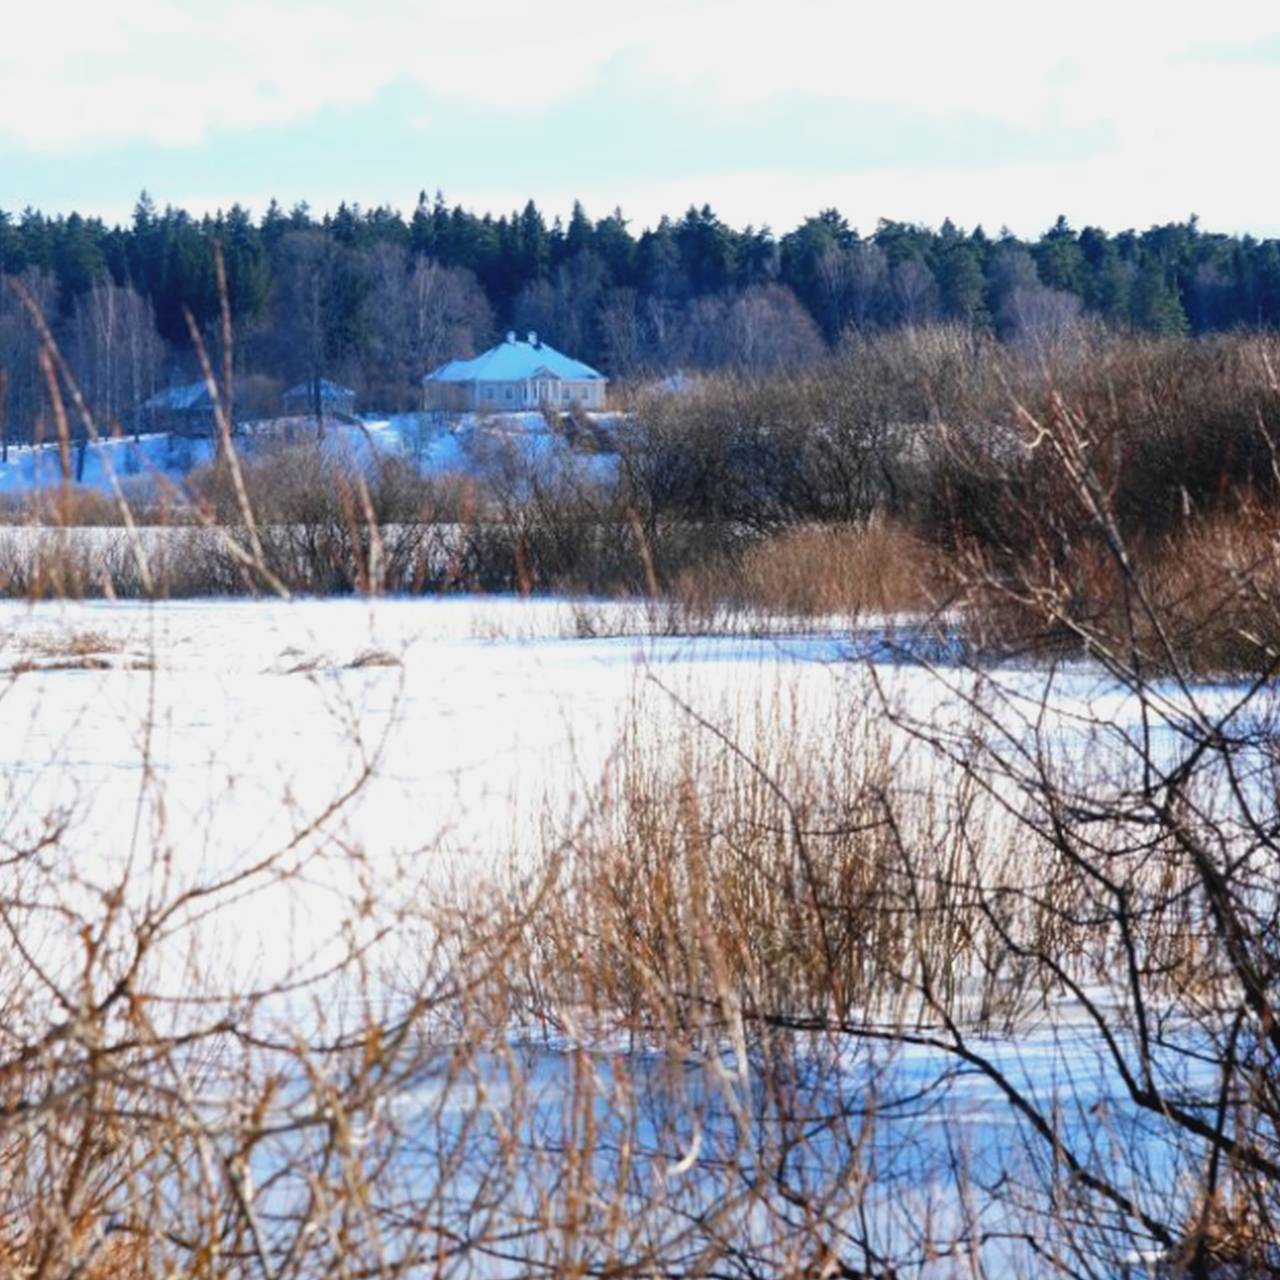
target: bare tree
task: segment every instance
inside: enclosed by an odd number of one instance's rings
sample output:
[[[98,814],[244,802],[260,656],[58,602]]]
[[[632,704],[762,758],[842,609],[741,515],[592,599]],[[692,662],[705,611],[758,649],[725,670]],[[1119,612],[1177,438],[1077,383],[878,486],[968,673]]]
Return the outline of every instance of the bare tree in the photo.
[[[725,339],[732,364],[754,374],[766,374],[803,366],[819,359],[826,352],[821,336],[811,317],[790,289],[783,285],[772,284],[748,288],[732,302],[725,316]]]
[[[890,288],[897,322],[907,326],[916,326],[925,324],[935,319],[940,311],[937,285],[932,273],[924,263],[914,258],[909,258],[895,265],[890,271]]]
[[[318,231],[297,231],[288,233],[280,239],[276,269],[277,289],[274,301],[275,334],[282,347],[282,360],[290,376],[308,385],[318,435],[323,435],[323,415],[320,390],[331,358],[336,352],[336,341],[333,290],[339,249],[328,236]]]
[[[888,309],[887,299],[889,272],[887,256],[879,246],[873,243],[861,242],[849,250],[846,271],[848,295],[847,313],[848,321],[859,329],[882,319]]]
[[[115,425],[131,420],[136,434],[140,421],[139,406],[155,389],[164,356],[163,345],[155,326],[153,309],[147,299],[130,288],[122,288],[108,281],[100,281],[78,299],[71,319],[68,357],[94,410],[102,422]]]
[[[646,353],[646,334],[639,312],[639,300],[635,291],[630,289],[611,289],[604,296],[599,316],[599,326],[604,363],[612,376],[624,378],[639,371],[644,365]]]
[[[826,350],[815,323],[793,293],[784,286],[773,284],[751,287],[734,296],[698,298],[688,308],[684,319],[682,344],[686,363],[704,369],[735,369],[752,374],[767,374],[801,366],[819,359]]]
[[[39,366],[40,339],[24,309],[10,290],[0,288],[0,365],[8,374],[8,435],[15,440],[32,440],[36,436],[46,400],[47,386]],[[46,315],[51,315],[56,307],[57,287],[53,277],[30,269],[20,277],[20,281]]]
[[[825,309],[829,317],[829,332],[838,335],[851,326],[859,330],[887,321],[893,309],[888,258],[883,249],[873,242],[858,241],[846,247],[834,243],[827,247],[818,260],[817,271]]]
[[[582,359],[595,360],[601,344],[599,325],[600,312],[608,283],[608,272],[601,258],[591,250],[583,250],[559,266],[550,281],[538,280],[527,285],[516,300],[512,320],[519,331],[536,331],[554,345]]]
[[[402,247],[383,243],[366,252],[364,262],[369,291],[365,301],[367,321],[362,354],[367,394],[386,407],[405,409],[417,404],[421,376],[449,359],[468,357],[487,342],[493,330],[492,312],[480,286],[470,271],[443,267],[428,259],[414,258]]]
[[[1079,332],[1082,309],[1081,301],[1076,295],[1037,284],[1015,286],[1003,299],[998,317],[1000,328],[1006,338],[1040,351],[1051,350],[1076,337]]]

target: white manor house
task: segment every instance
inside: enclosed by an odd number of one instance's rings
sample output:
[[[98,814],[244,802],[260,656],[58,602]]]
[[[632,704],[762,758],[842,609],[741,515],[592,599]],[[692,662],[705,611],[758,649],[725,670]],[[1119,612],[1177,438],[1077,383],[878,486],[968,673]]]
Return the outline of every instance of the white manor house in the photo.
[[[540,341],[534,332],[523,342],[511,331],[504,342],[469,360],[452,360],[424,377],[424,408],[429,411],[454,412],[511,412],[543,408],[580,408],[598,410],[605,408],[607,378],[591,367],[560,352]]]

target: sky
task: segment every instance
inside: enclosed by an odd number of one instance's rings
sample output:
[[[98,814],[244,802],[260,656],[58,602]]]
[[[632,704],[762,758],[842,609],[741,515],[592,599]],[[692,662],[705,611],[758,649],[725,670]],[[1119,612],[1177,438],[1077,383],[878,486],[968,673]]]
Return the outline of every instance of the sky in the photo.
[[[730,223],[788,230],[807,215],[835,206],[865,232],[881,217],[1037,234],[1058,216],[1115,230],[1196,216],[1211,230],[1280,236],[1280,178],[1274,140],[1280,97],[1280,3],[1243,0],[912,1],[814,0],[654,0],[621,6],[610,0],[221,0],[61,0],[7,11],[0,51],[0,206],[127,219],[140,191],[198,213],[240,202],[260,214],[271,197],[325,211],[343,201],[411,210],[422,188],[479,211],[508,212],[532,197],[550,214],[567,214],[576,198],[596,217],[620,206],[636,230],[705,202]]]

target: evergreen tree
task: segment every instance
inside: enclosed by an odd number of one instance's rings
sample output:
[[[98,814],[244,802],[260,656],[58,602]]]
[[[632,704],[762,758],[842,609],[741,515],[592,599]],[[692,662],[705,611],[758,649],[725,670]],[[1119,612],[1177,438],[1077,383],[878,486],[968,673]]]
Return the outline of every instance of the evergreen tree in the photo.
[[[272,198],[260,224],[261,241],[267,254],[272,254],[281,238],[289,228],[289,221],[278,202]]]
[[[637,251],[639,286],[647,294],[665,303],[680,302],[688,296],[689,284],[674,231],[670,219],[664,216],[654,230],[645,233],[641,238]]]
[[[0,275],[19,275],[25,267],[20,237],[10,214],[0,208]]]
[[[1136,327],[1159,336],[1171,337],[1185,335],[1189,330],[1189,323],[1179,295],[1170,278],[1167,270],[1158,260],[1150,259],[1141,266],[1134,282],[1131,300],[1131,313],[1133,322]]]
[[[780,246],[780,279],[797,295],[817,321],[829,342],[834,342],[843,330],[848,317],[837,288],[833,287],[844,258],[856,239],[846,220],[833,208],[803,221],[800,227],[783,237]]]
[[[636,238],[620,210],[594,222],[578,201],[564,223],[549,223],[533,200],[504,218],[476,214],[422,190],[408,220],[393,208],[344,202],[320,221],[303,202],[286,211],[273,199],[257,224],[243,206],[196,219],[174,207],[160,210],[144,189],[127,223],[111,227],[75,212],[52,218],[32,208],[0,215],[0,272],[38,280],[59,333],[92,317],[107,285],[145,295],[160,333],[190,370],[188,309],[200,327],[217,321],[218,299],[210,246],[221,242],[234,315],[250,327],[250,355],[280,371],[282,244],[290,235],[311,234],[326,246],[326,363],[368,350],[369,262],[382,263],[378,297],[395,295],[386,264],[405,260],[404,272],[458,270],[441,289],[455,301],[481,289],[487,307],[459,303],[458,314],[480,318],[456,323],[449,332],[477,333],[521,319],[585,355],[632,369],[682,359],[695,332],[703,350],[715,345],[716,324],[754,325],[796,313],[791,290],[831,345],[847,330],[946,318],[986,326],[1007,337],[1065,325],[1080,309],[1113,325],[1157,334],[1206,333],[1238,326],[1280,326],[1280,241],[1207,233],[1195,218],[1111,235],[1092,225],[1076,233],[1062,216],[1037,239],[967,233],[948,218],[938,228],[882,219],[871,238],[862,240],[837,209],[824,209],[777,239],[767,227],[730,228],[708,206],[692,207],[678,221],[664,218]]]
[[[269,293],[270,279],[262,235],[254,226],[247,210],[236,203],[229,212],[222,230],[222,244],[228,284],[229,299],[234,316],[243,321],[255,320],[264,313]]]
[[[636,245],[621,209],[616,207],[609,216],[596,222],[593,232],[593,249],[604,264],[610,279],[616,286],[631,286],[634,282]]]
[[[410,249],[416,257],[436,257],[436,248],[434,239],[435,227],[426,191],[422,189],[410,223],[409,232]]]
[[[1085,291],[1086,261],[1077,237],[1061,214],[1053,227],[1042,236],[1033,252],[1041,281],[1051,288],[1083,296]]]
[[[59,309],[62,315],[69,315],[77,299],[106,276],[106,267],[92,227],[77,214],[72,213],[57,230],[54,240],[54,270],[59,290]]]
[[[594,229],[581,202],[575,199],[568,227],[565,236],[565,258],[571,258],[593,246]]]
[[[948,318],[971,324],[981,322],[986,314],[984,300],[986,285],[979,247],[961,235],[946,242],[936,257],[935,275],[937,280],[943,314]]]

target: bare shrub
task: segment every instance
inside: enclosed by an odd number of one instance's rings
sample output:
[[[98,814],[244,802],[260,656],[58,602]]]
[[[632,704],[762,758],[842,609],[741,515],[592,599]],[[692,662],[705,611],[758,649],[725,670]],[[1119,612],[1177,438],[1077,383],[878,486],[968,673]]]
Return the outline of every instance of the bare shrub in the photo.
[[[1114,462],[1099,457],[1096,463],[1101,480],[1115,479],[1115,515],[1128,536],[1171,532],[1189,515],[1202,515],[1234,505],[1242,491],[1263,494],[1272,500],[1277,492],[1275,452],[1280,439],[1280,396],[1275,377],[1280,348],[1273,337],[1236,337],[1178,341],[1130,340],[1112,345],[1086,376],[1062,387],[1063,398],[1077,409],[1099,439],[1114,436]]]
[[[1162,626],[1188,670],[1200,672],[1251,673],[1271,669],[1280,659],[1280,511],[1250,503],[1235,513],[1223,513],[1192,523],[1187,529],[1163,542],[1150,556],[1148,575],[1161,610]],[[1148,652],[1156,652],[1154,636],[1145,641]]]
[[[86,528],[122,527],[125,523],[117,499],[111,494],[83,486],[73,486],[65,488],[45,488],[0,495],[0,524]],[[179,526],[195,524],[194,517],[186,510],[176,489],[166,481],[153,482],[149,476],[142,485],[123,484],[128,495],[132,512],[139,523],[152,526]]]
[[[992,555],[1017,556],[1026,526],[1021,512],[1053,510],[1060,561],[1091,536],[1094,528],[1089,510],[1055,458],[1052,441],[1070,432],[1077,440],[1120,528],[1135,543],[1176,533],[1186,521],[1238,506],[1242,493],[1273,501],[1276,491],[1275,452],[1280,425],[1280,400],[1275,375],[1277,351],[1271,339],[1144,340],[1109,336],[1081,342],[1044,366],[1032,362],[995,364],[1007,390],[1002,404],[997,401],[986,414],[967,413],[940,435],[923,475],[918,519],[929,538],[949,544],[973,542]]]
[[[1009,809],[1028,838],[1046,840],[1053,857],[1081,876],[1075,895],[1055,899],[1063,915],[1092,922],[1086,950],[1097,970],[1094,990],[1073,977],[1058,947],[1029,945],[1015,928],[1005,932],[1005,945],[1069,986],[1119,1085],[1118,1098],[1158,1127],[1165,1150],[1161,1165],[1178,1170],[1177,1195],[1158,1195],[1156,1172],[1075,1153],[1069,1162],[1072,1200],[1097,1222],[1118,1211],[1131,1238],[1144,1238],[1161,1275],[1275,1274],[1280,1256],[1280,1163],[1275,992],[1280,981],[1275,784],[1275,559],[1273,519],[1257,507],[1185,523],[1174,536],[1137,538],[1128,533],[1133,511],[1107,432],[1057,398],[1043,417],[1023,409],[1046,483],[1064,496],[1061,505],[1019,497],[1008,509],[1022,524],[1022,547],[970,562],[969,578],[984,613],[1008,608],[1024,636],[1048,637],[1090,658],[1096,674],[1122,694],[1129,713],[1119,722],[1087,703],[1073,713],[1088,728],[1091,754],[1110,763],[1102,774],[1060,749],[1051,674],[1017,730],[1001,727],[999,676],[975,669],[969,704],[979,710],[979,726],[956,729],[909,714],[900,721],[991,794],[1017,797]],[[1064,1141],[1062,1123],[1038,1111],[1032,1124],[1046,1142]],[[1197,672],[1242,671],[1246,678],[1225,689],[1203,685]],[[947,1027],[956,1051],[977,1064],[982,1056],[957,1028]],[[1003,1077],[1005,1094],[1020,1107],[1029,1101]],[[980,1068],[1001,1081],[1000,1069],[985,1058]],[[1117,1250],[1100,1235],[1096,1249]]]
[[[421,590],[437,576],[443,530],[430,516],[431,491],[397,460],[377,460],[368,472],[316,442],[297,445],[282,445],[247,459],[241,466],[244,499],[254,514],[256,536],[268,571],[292,590],[315,594]],[[217,461],[189,479],[189,486],[212,522],[232,538],[244,538],[249,532],[240,515],[241,498],[225,465]],[[209,561],[211,593],[243,590],[243,571],[237,556],[220,563]]]
[[[1187,516],[1172,530],[1127,532],[1121,505],[1126,490],[1110,481],[1105,450],[1100,456],[1081,416],[1059,403],[1050,417],[1032,420],[1043,430],[1039,469],[1050,474],[1027,489],[1012,485],[988,508],[1007,529],[993,544],[974,534],[947,561],[951,576],[968,593],[963,623],[982,648],[1099,655],[1111,652],[1119,635],[1148,672],[1251,674],[1270,670],[1280,649],[1276,508],[1250,491],[1234,491],[1235,510],[1222,503],[1208,516]]]

